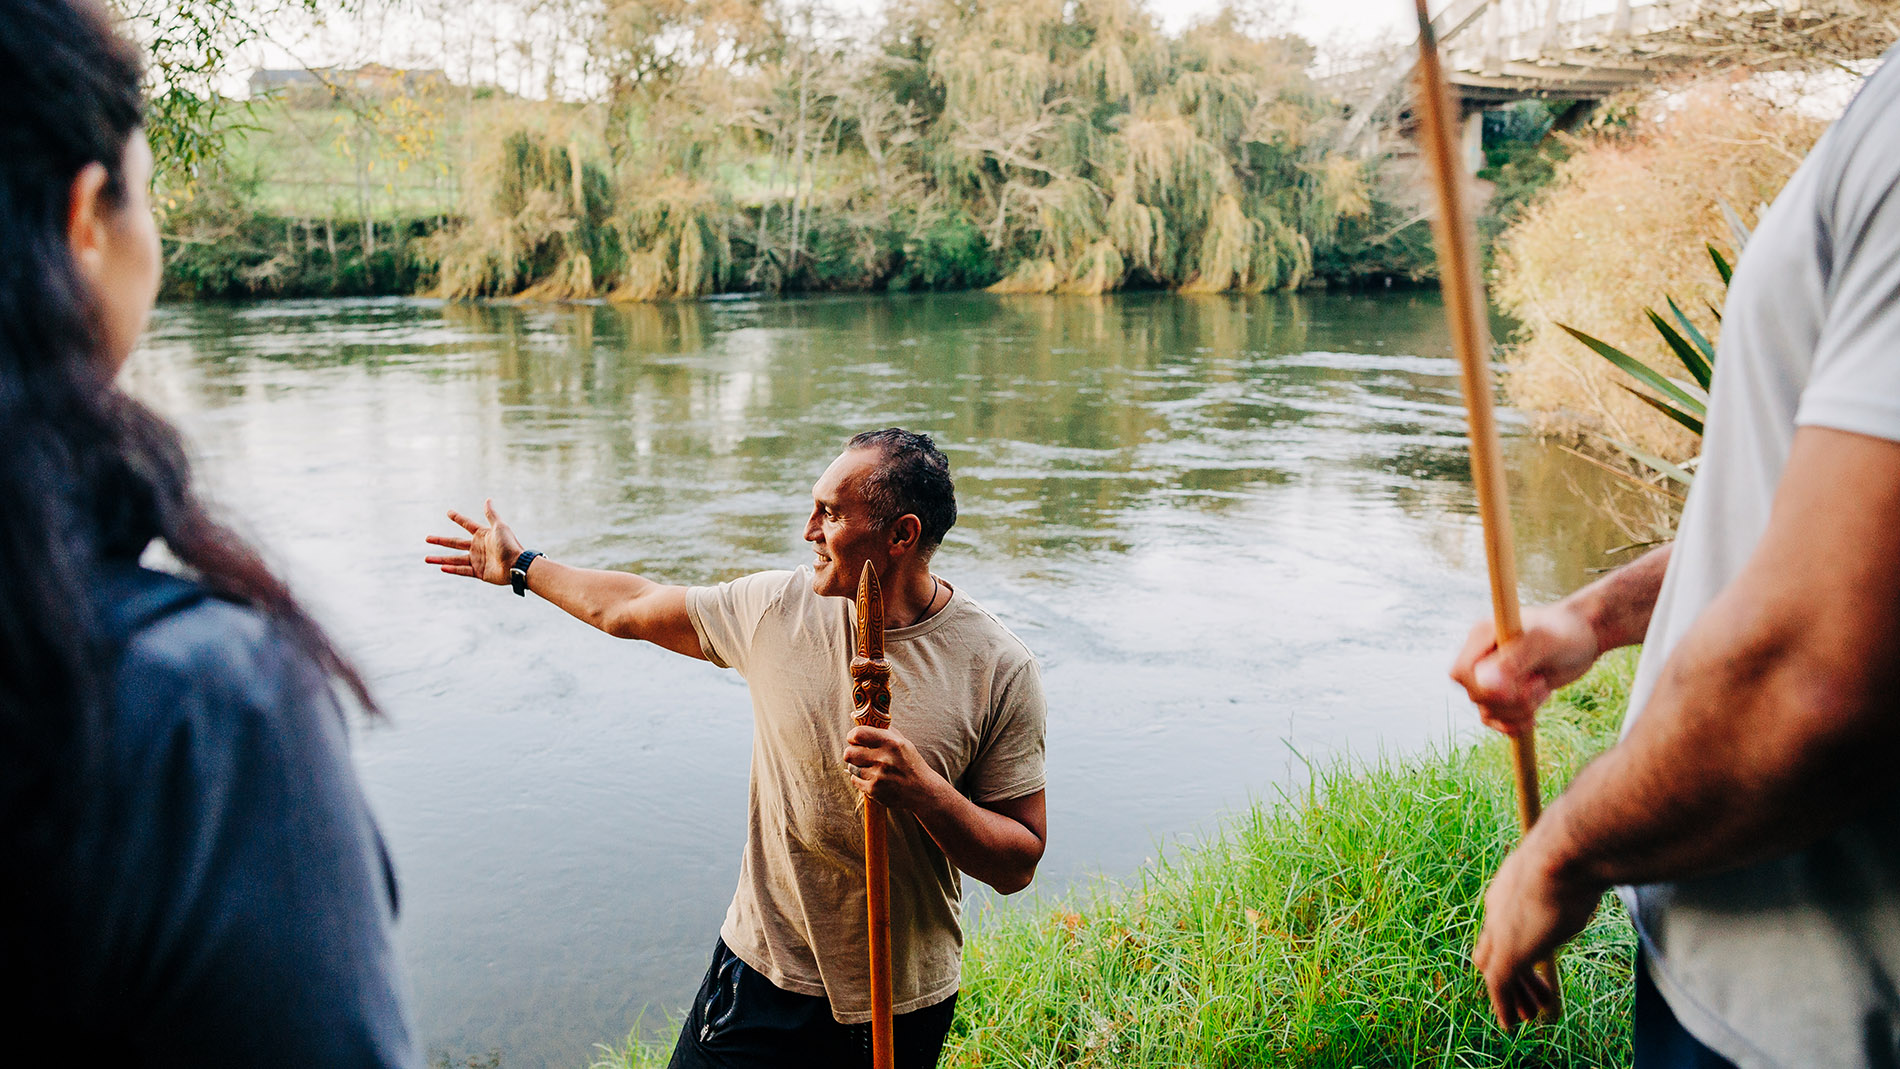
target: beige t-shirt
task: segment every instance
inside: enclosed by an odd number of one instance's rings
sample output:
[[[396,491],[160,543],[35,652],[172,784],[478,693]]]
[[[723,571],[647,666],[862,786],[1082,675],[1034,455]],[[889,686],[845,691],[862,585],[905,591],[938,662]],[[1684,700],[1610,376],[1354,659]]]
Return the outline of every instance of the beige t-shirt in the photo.
[[[748,838],[738,886],[720,935],[738,957],[783,990],[828,998],[837,1021],[857,1024],[870,1019],[862,818],[842,755],[853,723],[848,666],[855,644],[855,607],[851,599],[816,596],[809,566],[793,571],[764,572],[687,592],[687,611],[708,659],[747,678],[755,712]],[[914,627],[886,629],[886,656],[892,672],[892,728],[908,737],[928,764],[976,803],[1017,799],[1043,789],[1045,705],[1036,663],[1022,642],[959,590],[943,608]],[[960,875],[913,815],[888,811],[894,1013],[932,1006],[956,993],[960,970]]]

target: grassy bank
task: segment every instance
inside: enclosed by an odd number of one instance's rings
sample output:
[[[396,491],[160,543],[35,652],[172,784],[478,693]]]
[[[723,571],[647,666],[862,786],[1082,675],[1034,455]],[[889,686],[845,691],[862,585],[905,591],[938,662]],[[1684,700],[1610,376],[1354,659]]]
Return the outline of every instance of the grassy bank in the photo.
[[[1128,884],[1102,884],[1067,897],[988,910],[976,918],[966,947],[963,992],[944,1066],[1116,1067],[1625,1065],[1629,1059],[1628,989],[1633,937],[1613,897],[1562,959],[1568,1010],[1562,1022],[1508,1036],[1491,1023],[1467,955],[1475,937],[1484,885],[1516,837],[1508,753],[1497,740],[1401,761],[1343,762],[1315,769],[1310,786],[1256,806],[1229,823],[1218,838],[1148,868]],[[1619,654],[1558,696],[1545,712],[1539,739],[1547,795],[1560,788],[1588,758],[1612,743],[1627,697],[1634,657]],[[637,1069],[665,1064],[665,1050],[633,1044],[605,1054],[596,1069]]]

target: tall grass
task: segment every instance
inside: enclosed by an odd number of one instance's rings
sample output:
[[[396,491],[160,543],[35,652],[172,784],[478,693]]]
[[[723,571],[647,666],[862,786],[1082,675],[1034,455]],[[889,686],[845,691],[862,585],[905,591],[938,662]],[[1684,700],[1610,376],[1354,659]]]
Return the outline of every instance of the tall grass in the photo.
[[[1508,753],[1500,741],[1488,740],[1406,760],[1343,761],[1315,768],[1307,786],[1249,808],[1210,841],[1148,867],[1127,885],[1103,883],[1065,897],[986,909],[976,918],[966,947],[962,994],[943,1066],[1032,1067],[1472,1066],[1599,1066],[1628,1064],[1631,931],[1613,895],[1561,959],[1567,1008],[1563,1020],[1506,1034],[1492,1023],[1469,959],[1486,882],[1517,837]],[[1542,718],[1539,739],[1547,792],[1560,789],[1583,763],[1613,741],[1627,698],[1634,657],[1621,653],[1557,696]],[[596,1069],[638,1069],[665,1064],[665,1050],[632,1042],[604,1054]]]

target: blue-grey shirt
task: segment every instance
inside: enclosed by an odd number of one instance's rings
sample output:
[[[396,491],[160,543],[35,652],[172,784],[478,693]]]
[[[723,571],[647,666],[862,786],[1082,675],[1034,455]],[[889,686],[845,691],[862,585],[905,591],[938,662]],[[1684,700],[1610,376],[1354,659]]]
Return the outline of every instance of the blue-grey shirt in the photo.
[[[254,610],[206,596],[179,578],[123,569],[107,615],[137,613],[119,665],[95,791],[72,838],[65,902],[55,901],[28,944],[42,960],[6,964],[32,971],[34,992],[13,1008],[40,1014],[22,1025],[51,1038],[59,1032],[75,1055],[110,1064],[369,1067],[418,1065],[392,933],[397,898],[393,870],[347,756],[345,724],[326,677],[275,627]]]

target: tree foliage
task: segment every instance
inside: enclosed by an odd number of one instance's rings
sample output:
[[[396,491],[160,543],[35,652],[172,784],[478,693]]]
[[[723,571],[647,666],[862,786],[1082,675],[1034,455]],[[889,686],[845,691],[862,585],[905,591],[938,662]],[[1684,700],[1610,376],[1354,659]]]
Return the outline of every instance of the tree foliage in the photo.
[[[147,55],[147,128],[162,180],[187,180],[224,157],[225,140],[233,130],[232,112],[246,106],[218,93],[217,83],[234,52],[261,37],[268,21],[294,11],[316,16],[349,8],[352,0],[110,0],[111,8]]]
[[[583,10],[598,99],[558,120],[579,132],[555,138],[525,126],[498,134],[465,184],[465,232],[439,241],[444,292],[676,297],[735,285],[766,290],[985,285],[1012,292],[1104,292],[1131,286],[1246,292],[1299,285],[1312,271],[1315,247],[1336,240],[1342,220],[1369,219],[1374,209],[1362,165],[1324,152],[1333,107],[1316,97],[1304,72],[1312,52],[1302,40],[1262,29],[1256,12],[1230,8],[1177,34],[1167,34],[1137,0],[1020,0],[1005,5],[949,0],[890,6],[880,32],[859,37],[813,0],[603,0]],[[540,139],[543,155],[593,143],[610,206],[597,226],[548,179],[540,197],[501,207],[494,184],[519,164],[503,159],[520,138]]]

